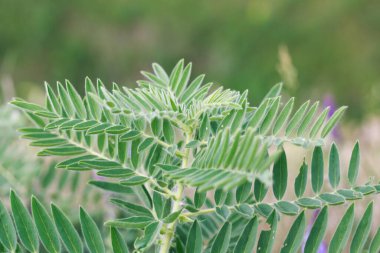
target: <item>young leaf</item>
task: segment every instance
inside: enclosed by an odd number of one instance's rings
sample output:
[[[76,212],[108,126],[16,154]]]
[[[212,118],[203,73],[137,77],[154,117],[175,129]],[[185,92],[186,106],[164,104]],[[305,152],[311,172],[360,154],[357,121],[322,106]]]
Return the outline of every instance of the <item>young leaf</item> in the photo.
[[[304,214],[304,210],[301,214],[300,213],[290,229],[281,249],[281,253],[287,253],[298,252],[299,249],[302,243],[304,233],[306,225],[305,212]]]
[[[350,248],[350,252],[355,253],[362,252],[364,246],[366,242],[371,229],[372,218],[373,214],[373,202],[371,202],[368,206],[363,215],[360,221],[353,237],[352,240]]]
[[[38,233],[35,225],[27,210],[23,204],[21,200],[13,190],[11,190],[10,197],[11,206],[14,220],[19,237],[24,247],[31,252],[38,252],[39,248],[39,244]]]
[[[326,231],[328,218],[328,209],[326,205],[324,208],[322,208],[317,218],[314,223],[306,242],[305,247],[305,252],[317,252],[318,249],[324,237]]]
[[[186,245],[186,249],[185,253],[201,253],[202,251],[203,240],[202,237],[202,232],[197,220],[195,220],[192,225],[189,232],[187,239]]]
[[[75,229],[73,225],[67,217],[58,207],[53,204],[52,203],[51,208],[55,224],[62,241],[66,248],[69,252],[80,253],[84,252],[83,251],[83,246],[80,238],[78,233]]]
[[[346,244],[349,238],[352,228],[354,220],[354,204],[351,204],[350,206],[345,213],[340,222],[331,240],[329,247],[329,253],[339,253],[343,251]]]
[[[285,193],[287,185],[287,175],[288,177],[287,160],[286,155],[284,150],[283,150],[280,156],[280,157],[275,163],[273,167],[273,191],[276,198],[276,199],[281,200]]]
[[[356,142],[356,143],[352,152],[350,161],[349,165],[348,174],[349,184],[350,182],[351,186],[354,186],[356,182],[358,174],[360,162],[360,151],[359,142]]]
[[[1,201],[0,202],[0,243],[8,250],[12,252],[16,251],[17,243],[17,238],[16,231],[14,227],[10,216],[7,210]]]
[[[340,179],[340,171],[339,152],[334,142],[331,147],[329,159],[329,180],[331,185],[334,189],[339,185]]]
[[[220,230],[214,241],[212,245],[211,252],[212,253],[225,253],[227,252],[230,241],[232,226],[230,222],[226,222]]]
[[[88,248],[91,253],[105,253],[105,249],[103,241],[101,234],[94,221],[85,210],[81,207],[80,210],[80,221],[82,232]]]
[[[50,252],[61,252],[61,246],[59,236],[55,226],[47,211],[46,210],[39,201],[38,199],[33,196],[31,202],[32,208],[32,212],[33,216],[41,241],[46,249]]]
[[[253,252],[253,249],[255,245],[256,238],[258,226],[258,221],[256,215],[255,217],[251,219],[245,227],[240,236],[237,242],[233,252],[236,253],[249,253]]]
[[[314,192],[318,194],[320,191],[322,187],[324,178],[324,170],[323,153],[322,148],[318,146],[314,149],[313,153],[311,169],[311,174],[312,188]]]
[[[119,231],[115,228],[111,227],[111,236],[112,248],[114,253],[129,253],[129,251],[126,243]]]
[[[295,193],[298,198],[302,197],[306,189],[307,179],[308,170],[308,166],[304,161],[300,169],[299,173],[295,179],[294,187],[295,189]]]

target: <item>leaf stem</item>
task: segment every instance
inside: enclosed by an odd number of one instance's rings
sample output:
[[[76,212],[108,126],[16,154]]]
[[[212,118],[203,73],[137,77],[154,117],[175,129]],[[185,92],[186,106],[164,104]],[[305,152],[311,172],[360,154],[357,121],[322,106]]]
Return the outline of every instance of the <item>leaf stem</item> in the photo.
[[[160,250],[160,253],[165,253],[169,252],[171,243],[177,223],[178,219],[175,220],[175,221],[167,225],[166,230],[166,231],[163,238],[162,243]],[[176,196],[174,200],[172,211],[172,213],[180,210],[181,208],[181,202],[183,197],[184,187],[181,183],[177,183],[177,189]],[[188,167],[189,163],[190,149],[185,149],[181,167],[184,169]],[[186,139],[185,143],[188,143],[192,138],[192,134],[190,133],[186,133]]]

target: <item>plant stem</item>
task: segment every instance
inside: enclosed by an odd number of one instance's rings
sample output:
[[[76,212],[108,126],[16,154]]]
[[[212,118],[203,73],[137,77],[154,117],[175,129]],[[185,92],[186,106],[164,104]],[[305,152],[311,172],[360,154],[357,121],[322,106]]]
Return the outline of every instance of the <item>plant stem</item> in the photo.
[[[177,223],[178,219],[173,222],[169,224],[166,228],[165,235],[164,233],[162,244],[160,249],[160,253],[168,253],[170,249],[171,242]],[[176,196],[174,200],[172,211],[173,212],[179,211],[181,207],[181,203],[183,195],[184,187],[180,182],[177,186],[178,187],[177,189]],[[188,167],[189,163],[189,161],[190,149],[185,149],[181,167],[184,169]],[[186,142],[184,143],[188,143],[192,139],[192,134],[186,134]]]

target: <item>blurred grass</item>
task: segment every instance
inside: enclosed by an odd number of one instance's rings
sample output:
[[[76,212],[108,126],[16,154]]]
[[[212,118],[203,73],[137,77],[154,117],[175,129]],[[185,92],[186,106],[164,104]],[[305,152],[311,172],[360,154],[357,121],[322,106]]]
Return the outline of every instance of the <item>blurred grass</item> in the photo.
[[[166,0],[152,1],[145,0],[135,1],[114,0],[110,1],[47,1],[0,0],[0,73],[11,75],[17,85],[17,95],[27,97],[32,83],[41,87],[44,80],[52,82],[68,78],[81,89],[85,76],[98,77],[106,82],[132,85],[139,76],[139,70],[150,68],[150,63],[156,61],[170,69],[180,57],[194,62],[195,73],[208,73],[208,79],[239,90],[251,89],[251,102],[260,99],[270,86],[286,78],[279,73],[279,48],[285,45],[297,71],[298,89],[289,88],[287,92],[302,99],[310,97],[316,99],[333,93],[338,103],[350,105],[349,115],[354,119],[360,119],[369,112],[375,112],[379,110],[380,84],[380,17],[378,13],[380,2],[375,0],[362,1],[350,0],[322,1],[318,0],[304,1],[285,0],[251,1],[246,0],[228,1],[170,1]]]

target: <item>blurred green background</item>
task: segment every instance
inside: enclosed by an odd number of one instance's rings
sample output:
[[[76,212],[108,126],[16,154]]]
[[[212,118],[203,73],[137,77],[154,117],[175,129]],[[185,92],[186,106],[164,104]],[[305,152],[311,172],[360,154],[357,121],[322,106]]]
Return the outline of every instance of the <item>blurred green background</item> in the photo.
[[[380,108],[380,0],[336,0],[332,1],[318,0],[303,1],[295,0],[277,0],[255,1],[242,0],[228,1],[224,0],[212,1],[150,1],[146,0],[134,1],[117,0],[107,1],[88,1],[84,0],[50,1],[0,0],[0,79],[3,84],[14,83],[16,96],[27,97],[38,88],[42,89],[43,80],[53,83],[57,80],[70,79],[81,91],[85,76],[99,77],[106,83],[116,82],[123,85],[134,85],[134,81],[140,77],[139,70],[150,69],[151,62],[158,62],[169,70],[181,58],[194,63],[194,73],[207,73],[208,80],[239,90],[250,89],[251,102],[257,101],[273,85],[283,79],[289,95],[300,97],[299,102],[307,98],[322,99],[327,95],[333,95],[337,103],[350,105],[349,115],[350,119],[360,119]],[[7,87],[4,91],[14,95]]]

